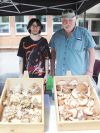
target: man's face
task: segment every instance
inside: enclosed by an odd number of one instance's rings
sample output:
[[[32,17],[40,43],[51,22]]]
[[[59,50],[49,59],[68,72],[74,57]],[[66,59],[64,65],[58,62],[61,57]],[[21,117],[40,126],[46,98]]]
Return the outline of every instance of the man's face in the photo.
[[[62,19],[62,25],[66,32],[72,32],[73,28],[75,27],[76,21],[76,17],[71,18],[71,19],[64,17]]]

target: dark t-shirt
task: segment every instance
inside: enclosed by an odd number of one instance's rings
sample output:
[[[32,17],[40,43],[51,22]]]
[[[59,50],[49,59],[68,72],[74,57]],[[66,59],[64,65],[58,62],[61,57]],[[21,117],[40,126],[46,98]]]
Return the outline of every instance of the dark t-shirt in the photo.
[[[26,36],[28,37],[25,37],[21,39],[17,55],[23,58],[23,73],[26,70],[28,70],[30,77],[43,77],[45,74],[45,60],[46,58],[50,58],[50,53],[47,40],[46,39],[42,37],[40,40],[36,41],[33,40],[29,37],[31,36]]]

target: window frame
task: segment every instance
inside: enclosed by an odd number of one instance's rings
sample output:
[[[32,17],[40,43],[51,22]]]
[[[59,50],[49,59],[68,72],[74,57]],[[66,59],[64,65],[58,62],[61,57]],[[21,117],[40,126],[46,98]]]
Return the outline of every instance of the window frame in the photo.
[[[29,19],[28,22],[16,22],[15,19],[16,15],[14,18],[15,24],[15,34],[18,35],[29,35],[29,34],[28,30],[27,32],[19,32],[18,34],[16,26],[18,24],[26,24],[26,26],[31,18],[36,18],[36,14],[35,16],[30,16],[32,17],[28,16]],[[46,17],[46,22],[42,22],[40,23],[45,24],[45,29],[46,31],[45,32],[41,32],[41,35],[47,35],[47,15]],[[24,15],[23,17],[25,17]]]
[[[27,26],[27,22],[16,22],[15,17],[17,16],[14,16],[15,28],[15,35],[23,35],[21,36],[26,35],[28,35],[29,34],[27,30],[27,32],[17,32],[17,30],[16,25],[19,24],[26,24]],[[22,16],[25,17],[27,16]],[[29,16],[28,17],[29,19]]]
[[[11,35],[10,22],[10,16],[4,16],[6,17],[8,17],[8,22],[0,22],[0,25],[3,25],[8,24],[8,33],[2,33],[4,32],[0,33],[0,36],[7,36]],[[0,17],[5,17],[3,16],[1,16]]]
[[[46,17],[46,21],[44,22],[43,22],[40,20],[42,25],[43,23],[45,25],[45,32],[41,32],[41,35],[47,35],[47,19],[48,19],[47,15],[43,15],[44,16]],[[36,17],[38,15],[35,15],[35,19]],[[42,15],[41,15],[41,16],[42,16]]]
[[[100,18],[86,18],[86,19],[88,22],[88,30],[91,31],[92,36],[99,36],[99,45],[97,44],[96,43],[96,48],[98,48],[99,47],[100,49],[100,32],[96,32],[92,31],[92,21],[100,21]],[[77,19],[77,25],[79,25],[79,20],[80,20],[84,19],[80,17]]]
[[[42,22],[40,23],[45,24],[45,29],[46,31],[45,32],[41,32],[41,35],[47,35],[47,20],[46,22]],[[47,18],[46,17],[46,19],[47,19]]]
[[[54,24],[58,25],[56,24],[61,24],[62,26],[62,22],[55,22],[53,21],[53,17],[54,17],[56,16],[52,16],[52,34],[56,33],[53,31],[53,28]],[[58,17],[60,17],[59,15]]]

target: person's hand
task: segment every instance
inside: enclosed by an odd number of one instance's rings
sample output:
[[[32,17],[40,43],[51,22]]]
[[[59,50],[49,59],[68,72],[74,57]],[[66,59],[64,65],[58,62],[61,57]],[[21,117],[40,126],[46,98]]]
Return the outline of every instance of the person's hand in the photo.
[[[44,77],[44,83],[45,85],[48,79],[48,75],[46,74]]]
[[[89,71],[88,72],[87,70],[86,75],[89,75],[91,78],[93,76],[93,72]]]
[[[53,76],[55,75],[55,72],[54,71],[50,71],[50,75]]]
[[[22,78],[23,76],[22,72],[20,75],[19,73],[19,78]]]

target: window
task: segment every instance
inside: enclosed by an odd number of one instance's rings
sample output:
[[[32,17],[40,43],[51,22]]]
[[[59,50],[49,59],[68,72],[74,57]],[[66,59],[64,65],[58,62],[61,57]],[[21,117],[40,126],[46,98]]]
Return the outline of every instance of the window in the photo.
[[[91,29],[95,43],[96,43],[96,48],[100,48],[100,19],[93,19],[95,20],[91,20]]]
[[[85,25],[87,26],[85,26],[88,30],[92,32],[92,35],[94,40],[96,44],[96,48],[100,48],[100,14],[89,14],[89,12],[86,16],[86,20]],[[84,17],[83,19],[81,15],[80,17],[79,17],[77,22],[79,22],[77,24],[82,27],[84,27]]]
[[[96,44],[96,47],[100,47],[100,36],[93,36],[93,38]]]
[[[79,20],[79,25],[80,27],[84,27],[88,29],[88,20],[85,20],[85,23],[84,20]]]
[[[15,16],[15,26],[16,34],[28,34],[27,28],[28,20],[29,22],[29,17],[27,16]]]
[[[9,16],[1,16],[0,19],[0,35],[9,35],[10,31],[9,18]]]
[[[100,20],[93,20],[91,26],[92,33],[93,32],[100,32]]]
[[[39,16],[31,16],[31,18],[28,16],[15,16],[15,24],[16,34],[28,34],[27,27],[27,25],[29,21],[32,17],[34,18],[38,18],[41,22],[43,25],[43,27],[42,34],[46,34],[45,33],[47,34],[47,28],[46,16],[41,16],[37,15]]]
[[[60,29],[61,29],[62,25],[61,21],[60,16],[53,16],[53,33]]]
[[[41,34],[43,35],[47,34],[47,16],[43,15],[44,16],[37,15],[36,18],[39,19],[43,26],[43,28]]]
[[[57,23],[58,24],[54,23],[56,24],[53,24],[53,32],[55,32],[60,29],[61,29],[62,25]]]

